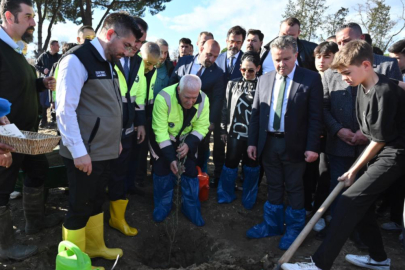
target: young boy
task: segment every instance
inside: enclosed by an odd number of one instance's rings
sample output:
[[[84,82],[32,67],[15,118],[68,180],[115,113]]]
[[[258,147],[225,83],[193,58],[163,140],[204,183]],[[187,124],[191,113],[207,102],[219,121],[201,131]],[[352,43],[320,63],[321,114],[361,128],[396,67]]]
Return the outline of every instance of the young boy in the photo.
[[[371,142],[349,170],[337,180],[345,182],[345,186],[350,187],[343,193],[336,207],[329,231],[325,239],[314,255],[312,263],[283,264],[282,268],[286,270],[298,270],[302,269],[311,270],[329,270],[352,231],[357,226],[361,239],[369,248],[369,256],[346,255],[346,260],[354,265],[368,269],[385,270],[390,270],[390,261],[385,252],[381,236],[374,212],[374,204],[379,195],[405,173],[405,92],[387,77],[375,73],[373,69],[373,54],[372,47],[363,40],[354,40],[345,45],[336,55],[331,67],[338,70],[342,75],[342,79],[352,86],[358,86],[356,106],[356,115],[362,132]],[[369,165],[364,174],[355,182],[356,175],[365,165]]]
[[[339,50],[337,44],[333,42],[326,41],[321,43],[315,48],[314,52],[315,60],[315,64],[316,68],[321,75],[322,76],[325,71],[329,68],[333,60],[335,55],[338,51]]]

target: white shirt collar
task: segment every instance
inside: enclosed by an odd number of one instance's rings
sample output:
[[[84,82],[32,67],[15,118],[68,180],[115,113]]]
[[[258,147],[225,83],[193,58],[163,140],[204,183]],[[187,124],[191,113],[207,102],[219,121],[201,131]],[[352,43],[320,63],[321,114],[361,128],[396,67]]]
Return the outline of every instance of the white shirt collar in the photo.
[[[104,50],[97,36],[96,38],[94,38],[91,42],[91,43],[96,49],[103,58],[106,62],[107,61]]]
[[[288,79],[292,80],[294,76],[296,68],[296,65],[295,65],[292,71],[287,75]],[[277,72],[276,77],[278,80],[281,80],[283,76],[278,73]]]
[[[228,56],[227,54],[227,59],[231,59],[229,58],[234,57],[234,59],[238,59],[238,57],[240,53],[240,50],[238,53],[233,56]]]
[[[4,29],[0,26],[0,39],[2,40],[12,48],[15,50],[20,48],[20,46],[6,33]]]

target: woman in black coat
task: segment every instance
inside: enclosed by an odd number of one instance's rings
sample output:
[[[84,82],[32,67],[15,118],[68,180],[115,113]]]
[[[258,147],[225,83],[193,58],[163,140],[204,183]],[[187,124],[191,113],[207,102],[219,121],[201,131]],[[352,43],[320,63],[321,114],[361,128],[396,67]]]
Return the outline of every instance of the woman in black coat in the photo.
[[[243,170],[245,176],[243,186],[242,204],[247,209],[251,209],[256,201],[260,171],[260,167],[257,161],[248,158],[247,153],[247,146],[248,131],[253,101],[256,89],[257,79],[257,73],[260,69],[260,56],[257,52],[248,51],[241,58],[242,63],[240,69],[243,77],[232,80],[228,82],[222,113],[221,130],[222,128],[222,140],[227,143],[227,148],[225,164],[222,171],[217,190],[217,197],[218,203],[229,203],[236,199],[235,192],[235,183],[238,173],[238,166],[241,160],[243,160]]]

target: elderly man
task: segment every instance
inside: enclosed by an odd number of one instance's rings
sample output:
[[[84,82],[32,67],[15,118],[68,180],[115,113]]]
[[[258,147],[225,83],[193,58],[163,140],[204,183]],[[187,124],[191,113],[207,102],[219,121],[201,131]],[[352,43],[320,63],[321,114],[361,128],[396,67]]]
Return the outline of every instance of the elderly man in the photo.
[[[220,52],[220,47],[217,41],[212,39],[205,41],[204,45],[200,47],[200,53],[195,56],[188,56],[181,59],[177,65],[170,79],[169,85],[171,85],[179,82],[182,77],[188,74],[193,74],[200,77],[202,84],[201,89],[210,99],[212,101],[210,107],[210,132],[200,145],[197,163],[202,169],[209,151],[209,142],[211,133],[217,125],[219,130],[220,120],[218,114],[221,110],[225,93],[225,88],[223,80],[223,71],[219,68],[215,62]],[[220,133],[218,136],[213,138],[220,137]]]
[[[199,182],[197,175],[196,162],[196,154],[199,144],[208,132],[209,122],[209,100],[205,93],[201,91],[201,81],[199,77],[195,75],[187,74],[181,78],[180,83],[168,87],[162,90],[156,98],[153,111],[152,124],[153,131],[151,135],[151,151],[154,161],[153,165],[154,203],[153,219],[157,222],[163,221],[171,211],[172,204],[173,190],[179,171],[178,162],[184,163],[184,171],[181,175],[182,212],[193,223],[198,226],[203,226],[205,223],[201,215],[200,203],[198,198]]]
[[[154,87],[154,99],[158,93],[163,89],[168,86],[170,77],[174,69],[174,66],[172,62],[169,58],[169,46],[166,40],[163,39],[159,39],[155,42],[159,45],[160,49],[160,57],[158,63],[156,67],[157,73],[156,79]]]
[[[121,140],[123,125],[122,119],[123,113],[122,102],[117,75],[113,70],[113,64],[124,56],[129,56],[135,47],[136,39],[141,38],[142,34],[134,18],[126,13],[111,13],[105,20],[100,32],[95,39],[73,49],[61,60],[58,71],[56,108],[58,125],[62,138],[60,152],[67,170],[70,191],[69,196],[69,206],[62,230],[63,239],[72,242],[91,257],[102,257],[106,259],[115,260],[118,254],[121,258],[124,252],[120,249],[110,249],[106,247],[104,240],[104,220],[103,207],[105,190],[111,174],[112,160],[118,158],[122,149]]]
[[[93,40],[96,36],[96,34],[94,30],[91,26],[87,25],[83,25],[78,29],[77,36],[77,43],[80,44],[84,44],[85,40],[89,41]]]
[[[317,72],[315,65],[315,58],[313,54],[317,44],[308,41],[302,40],[298,38],[301,32],[300,27],[301,25],[298,19],[291,17],[286,19],[281,23],[279,32],[279,36],[287,35],[291,36],[297,40],[298,50],[298,55],[296,64],[300,66]],[[273,62],[271,58],[270,47],[272,41],[264,46],[264,51],[262,55],[262,67],[263,73],[269,72],[275,69]]]
[[[2,22],[0,29],[0,96],[13,104],[7,118],[21,130],[32,131],[37,131],[38,109],[38,92],[55,88],[55,79],[51,77],[37,79],[34,67],[30,66],[22,53],[23,45],[22,40],[28,43],[32,42],[35,23],[33,5],[32,0],[1,0],[0,11]],[[0,259],[24,260],[34,254],[37,250],[36,246],[25,246],[15,243],[11,214],[8,204],[10,196],[14,188],[20,168],[27,174],[24,180],[23,201],[24,214],[26,219],[25,230],[26,234],[33,234],[50,227],[57,225],[60,221],[59,217],[52,216],[44,217],[44,184],[48,168],[48,162],[45,155],[28,155],[13,153],[0,154],[0,204]]]
[[[268,183],[268,200],[264,206],[264,222],[253,227],[246,233],[248,238],[259,238],[284,234],[284,224],[286,224],[286,231],[279,244],[279,249],[288,249],[305,225],[303,177],[307,162],[313,162],[317,159],[320,148],[320,137],[322,129],[322,85],[320,75],[307,69],[298,67],[295,63],[298,56],[297,40],[290,36],[282,36],[275,39],[271,44],[272,57],[276,70],[263,75],[259,79],[257,86],[250,123],[247,155],[254,160],[261,158]],[[289,205],[284,213],[284,190],[287,191]]]

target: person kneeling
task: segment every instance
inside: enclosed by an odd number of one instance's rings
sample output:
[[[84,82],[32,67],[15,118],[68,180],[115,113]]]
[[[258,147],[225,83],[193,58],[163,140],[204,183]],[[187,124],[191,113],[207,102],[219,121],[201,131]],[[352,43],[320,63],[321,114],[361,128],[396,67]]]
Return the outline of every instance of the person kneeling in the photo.
[[[153,164],[154,200],[154,205],[153,219],[157,222],[163,221],[171,211],[173,194],[173,189],[179,172],[177,167],[178,157],[184,164],[184,173],[181,174],[182,210],[183,214],[197,226],[203,226],[205,223],[201,215],[200,204],[198,199],[199,185],[196,166],[196,153],[199,144],[208,132],[209,123],[209,102],[208,98],[201,90],[201,82],[200,78],[194,75],[186,75],[181,79],[179,84],[173,85],[162,90],[155,99],[152,117],[152,129],[150,141],[150,151],[154,160]]]

